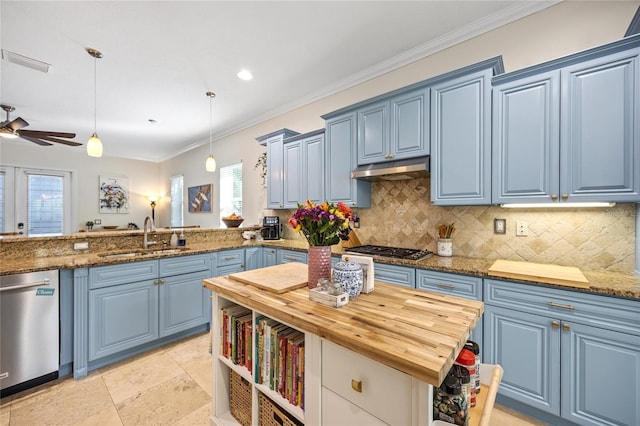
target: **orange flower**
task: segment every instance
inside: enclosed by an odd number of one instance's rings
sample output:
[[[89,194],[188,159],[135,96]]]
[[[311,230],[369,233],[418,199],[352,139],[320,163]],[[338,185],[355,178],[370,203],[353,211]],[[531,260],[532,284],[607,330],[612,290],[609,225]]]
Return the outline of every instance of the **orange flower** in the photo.
[[[352,210],[345,204],[341,202],[338,202],[337,205],[338,210],[347,218],[350,217]]]

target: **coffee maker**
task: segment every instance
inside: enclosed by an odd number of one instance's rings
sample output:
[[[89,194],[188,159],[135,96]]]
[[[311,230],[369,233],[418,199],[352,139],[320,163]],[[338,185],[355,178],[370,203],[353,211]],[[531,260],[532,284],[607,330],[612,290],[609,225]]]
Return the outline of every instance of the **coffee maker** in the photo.
[[[282,233],[282,225],[278,216],[265,216],[263,219],[263,226],[261,230],[261,235],[263,239],[268,240],[280,240]]]

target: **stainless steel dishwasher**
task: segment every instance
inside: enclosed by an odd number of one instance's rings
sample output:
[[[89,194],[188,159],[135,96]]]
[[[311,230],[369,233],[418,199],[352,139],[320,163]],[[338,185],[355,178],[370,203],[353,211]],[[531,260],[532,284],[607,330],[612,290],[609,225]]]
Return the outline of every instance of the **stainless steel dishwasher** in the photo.
[[[59,367],[59,277],[58,270],[53,270],[12,275],[0,276],[0,396],[6,396],[57,378]]]

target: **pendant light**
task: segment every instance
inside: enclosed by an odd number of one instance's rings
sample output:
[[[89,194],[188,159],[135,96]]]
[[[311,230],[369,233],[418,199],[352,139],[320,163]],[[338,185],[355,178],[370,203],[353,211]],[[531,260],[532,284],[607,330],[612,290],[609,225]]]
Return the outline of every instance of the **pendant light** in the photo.
[[[96,50],[91,48],[87,48],[86,50],[94,59],[94,131],[92,135],[89,139],[87,143],[87,155],[94,157],[102,157],[103,148],[102,143],[100,139],[97,134],[96,128],[97,118],[96,119],[97,113],[97,60],[103,57],[102,53]]]
[[[215,96],[215,93],[209,91],[205,93],[210,99],[210,130],[209,139],[210,153],[206,161],[206,170],[209,172],[216,172],[216,161],[213,155],[212,151],[212,127],[213,129],[212,122],[212,101]]]

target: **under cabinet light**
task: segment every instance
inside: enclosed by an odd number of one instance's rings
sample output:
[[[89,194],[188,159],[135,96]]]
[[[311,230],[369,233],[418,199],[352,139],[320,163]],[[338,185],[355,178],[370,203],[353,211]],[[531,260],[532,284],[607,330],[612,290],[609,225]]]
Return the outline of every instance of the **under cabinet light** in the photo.
[[[551,208],[549,209],[558,208],[602,208],[611,207],[615,206],[615,203],[601,202],[580,202],[568,203],[521,203],[505,204],[501,204],[500,207],[505,208]]]

